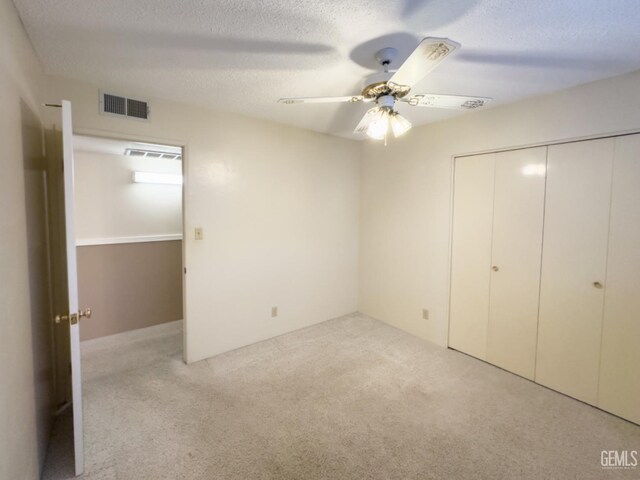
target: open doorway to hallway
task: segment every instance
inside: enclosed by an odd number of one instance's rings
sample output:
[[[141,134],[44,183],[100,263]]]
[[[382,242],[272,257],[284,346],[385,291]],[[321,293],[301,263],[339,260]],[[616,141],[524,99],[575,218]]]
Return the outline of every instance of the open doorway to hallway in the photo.
[[[79,302],[92,308],[92,317],[81,324],[80,337],[83,342],[102,337],[183,319],[182,192],[182,148],[178,147],[74,135],[75,184],[75,223],[78,265]]]
[[[77,258],[78,301],[85,308],[91,308],[91,315],[79,321],[80,349],[83,363],[82,382],[89,383],[96,378],[127,370],[144,362],[148,364],[160,360],[149,354],[148,342],[157,342],[159,337],[168,337],[167,348],[161,354],[183,358],[183,241],[183,148],[176,146],[83,135],[73,135],[74,178],[73,189],[75,250]],[[54,342],[58,414],[52,444],[47,461],[50,478],[66,478],[72,470],[73,432],[70,412],[71,390],[69,371],[68,328],[54,328]],[[121,345],[123,351],[106,365],[95,352]],[[94,428],[91,415],[87,415],[84,430],[86,434]],[[84,393],[84,410],[90,412],[93,399]],[[85,456],[93,455],[89,443]]]

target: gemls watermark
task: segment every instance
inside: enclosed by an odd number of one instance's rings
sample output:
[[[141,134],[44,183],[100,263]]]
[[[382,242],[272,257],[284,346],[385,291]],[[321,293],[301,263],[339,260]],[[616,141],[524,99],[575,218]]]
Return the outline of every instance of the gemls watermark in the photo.
[[[601,465],[603,469],[635,469],[638,465],[638,450],[603,450],[601,453]]]

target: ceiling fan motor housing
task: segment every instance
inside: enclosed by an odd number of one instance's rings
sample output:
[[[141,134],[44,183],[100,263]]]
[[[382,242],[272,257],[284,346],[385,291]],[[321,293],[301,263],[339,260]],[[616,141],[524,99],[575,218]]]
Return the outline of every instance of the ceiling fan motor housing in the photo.
[[[363,83],[362,95],[366,98],[374,99],[389,92],[389,88],[387,85],[388,80],[393,76],[393,72],[378,72],[366,77]]]
[[[363,83],[362,96],[368,99],[376,99],[384,95],[392,95],[397,98],[401,98],[408,94],[411,88],[407,86],[396,85],[388,82],[396,72],[378,72],[366,77]]]

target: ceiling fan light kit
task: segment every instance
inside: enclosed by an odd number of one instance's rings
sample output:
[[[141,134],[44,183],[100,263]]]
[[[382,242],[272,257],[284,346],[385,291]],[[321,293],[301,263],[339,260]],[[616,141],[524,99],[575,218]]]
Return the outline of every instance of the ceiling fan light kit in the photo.
[[[394,106],[398,100],[410,106],[455,109],[474,109],[485,105],[492,99],[484,97],[474,97],[454,95],[424,94],[420,93],[410,95],[411,89],[451,54],[460,48],[460,44],[446,38],[427,37],[423,39],[403,64],[395,72],[390,72],[389,68],[397,53],[396,49],[389,47],[376,51],[375,58],[385,71],[372,74],[365,79],[361,95],[338,97],[318,97],[282,98],[277,101],[284,104],[317,103],[359,103],[376,102],[376,106],[368,110],[354,130],[358,134],[364,134],[373,139],[386,141],[390,129],[395,138],[407,132],[412,126],[411,122],[397,112]]]
[[[390,128],[395,138],[405,134],[412,126],[411,123],[394,109],[395,103],[395,99],[393,95],[383,95],[376,100],[377,106],[369,110],[365,116],[366,121],[357,128],[358,133],[364,132],[369,137],[376,140],[385,140],[386,145],[386,139]]]

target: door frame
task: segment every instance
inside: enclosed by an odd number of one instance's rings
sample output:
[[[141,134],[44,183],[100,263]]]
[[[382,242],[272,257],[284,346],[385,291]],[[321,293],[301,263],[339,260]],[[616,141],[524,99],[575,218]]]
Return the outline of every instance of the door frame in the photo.
[[[158,144],[178,147],[182,148],[182,173],[183,177],[182,190],[182,258],[183,314],[183,320],[182,341],[183,347],[182,358],[184,363],[188,363],[188,351],[187,332],[188,328],[187,299],[187,285],[186,276],[187,266],[186,241],[187,237],[186,233],[187,193],[189,187],[188,176],[188,166],[189,150],[187,141],[179,139],[132,134],[115,131],[110,131],[81,128],[73,128],[73,135],[88,136],[114,140],[122,140],[136,142]]]

